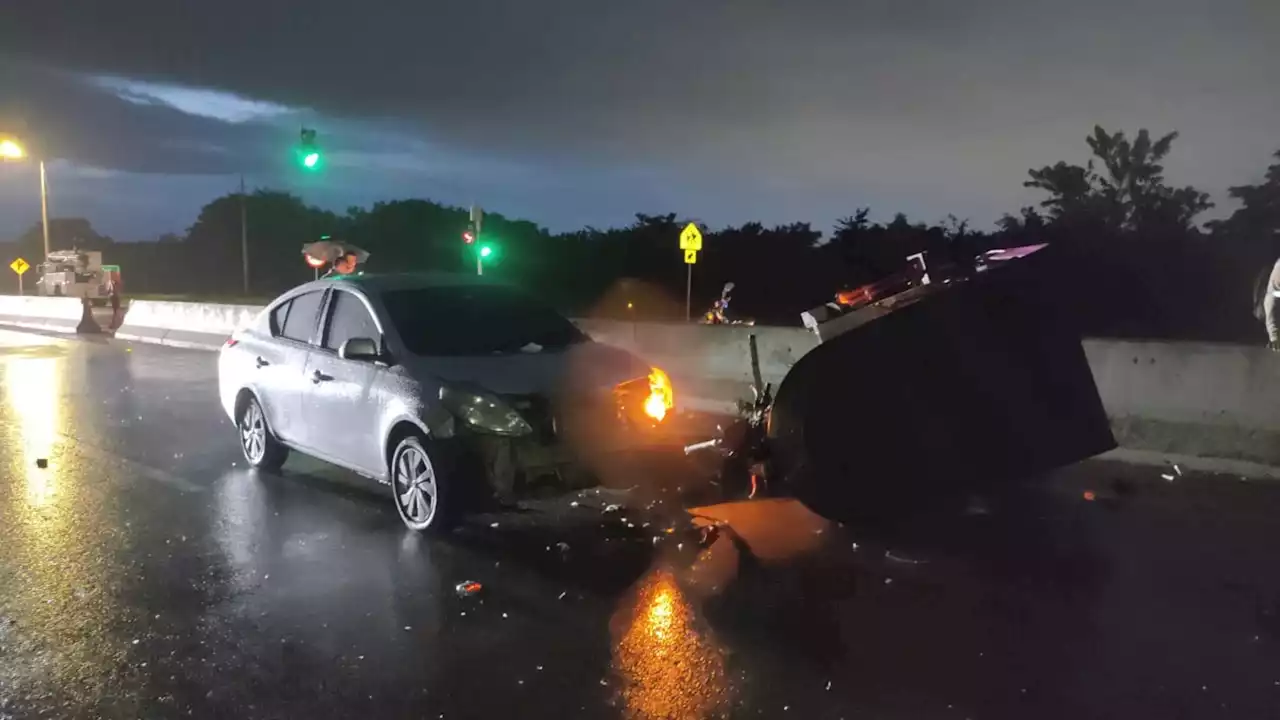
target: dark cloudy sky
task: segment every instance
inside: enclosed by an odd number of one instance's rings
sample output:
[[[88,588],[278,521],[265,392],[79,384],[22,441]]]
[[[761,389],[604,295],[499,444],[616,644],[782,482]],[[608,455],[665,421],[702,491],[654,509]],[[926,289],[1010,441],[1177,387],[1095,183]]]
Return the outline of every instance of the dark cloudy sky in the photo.
[[[10,0],[0,12],[0,119],[42,148],[50,167],[55,215],[86,215],[103,231],[130,240],[188,227],[202,203],[235,186],[242,171],[251,185],[287,187],[314,203],[339,209],[388,197],[425,196],[461,206],[472,201],[558,229],[628,222],[634,212],[674,212],[711,223],[812,221],[822,227],[866,204],[880,217],[901,210],[925,220],[954,214],[983,225],[1038,198],[1020,187],[1028,166],[1085,158],[1084,138],[1095,122],[1116,129],[1182,132],[1168,167],[1171,180],[1200,185],[1221,201],[1226,187],[1258,178],[1280,141],[1280,8],[1276,0],[732,0],[473,0],[462,2],[362,0]],[[0,165],[0,238],[13,236],[38,218],[38,182],[31,166]],[[292,167],[291,146],[301,125],[316,126],[330,155],[326,173],[304,177]]]

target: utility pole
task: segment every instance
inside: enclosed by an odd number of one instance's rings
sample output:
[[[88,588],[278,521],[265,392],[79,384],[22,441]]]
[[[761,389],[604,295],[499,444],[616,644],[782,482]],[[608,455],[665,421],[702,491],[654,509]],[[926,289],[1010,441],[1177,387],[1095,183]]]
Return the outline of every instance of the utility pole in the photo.
[[[249,259],[247,237],[247,202],[244,175],[240,174],[240,204],[241,238],[242,268],[243,294],[247,297],[249,294]]]
[[[47,261],[50,251],[48,211],[48,195],[45,162],[41,159],[39,163],[41,194],[42,216],[43,242],[44,252],[44,261]]]
[[[483,276],[483,264],[482,245],[481,243],[482,231],[483,209],[473,204],[470,209],[470,219],[474,226],[475,242],[476,267],[478,276]]]

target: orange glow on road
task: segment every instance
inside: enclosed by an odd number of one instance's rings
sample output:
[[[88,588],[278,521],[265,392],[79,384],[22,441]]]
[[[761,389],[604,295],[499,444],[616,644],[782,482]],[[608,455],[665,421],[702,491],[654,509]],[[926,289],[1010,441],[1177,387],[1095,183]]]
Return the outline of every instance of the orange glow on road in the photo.
[[[621,690],[625,717],[635,720],[693,720],[721,716],[730,705],[732,691],[727,677],[723,652],[714,639],[701,625],[695,610],[684,596],[670,572],[658,571],[641,583],[629,624],[616,643],[614,650],[614,667],[624,681]]]

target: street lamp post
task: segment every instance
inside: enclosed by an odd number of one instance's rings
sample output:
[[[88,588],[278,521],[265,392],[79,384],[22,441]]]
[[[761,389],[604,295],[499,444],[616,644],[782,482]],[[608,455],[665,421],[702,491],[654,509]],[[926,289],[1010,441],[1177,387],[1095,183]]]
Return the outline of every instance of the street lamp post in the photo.
[[[48,219],[48,190],[47,175],[44,160],[39,160],[42,225],[44,255],[46,260],[50,251]],[[20,160],[27,158],[27,152],[18,142],[10,138],[0,139],[0,159],[7,160]]]
[[[44,259],[47,261],[50,251],[48,212],[48,204],[47,177],[44,160],[39,160],[41,202]]]

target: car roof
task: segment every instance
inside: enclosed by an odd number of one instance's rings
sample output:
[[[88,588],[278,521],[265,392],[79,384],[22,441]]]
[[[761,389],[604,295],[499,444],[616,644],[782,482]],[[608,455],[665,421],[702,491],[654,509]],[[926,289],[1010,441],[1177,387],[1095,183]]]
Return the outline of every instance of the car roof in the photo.
[[[386,291],[431,288],[485,286],[505,286],[505,284],[480,276],[457,273],[431,272],[419,272],[415,273],[367,273],[349,276],[322,278],[299,287],[318,289],[333,286],[348,286],[368,292],[380,293]]]

